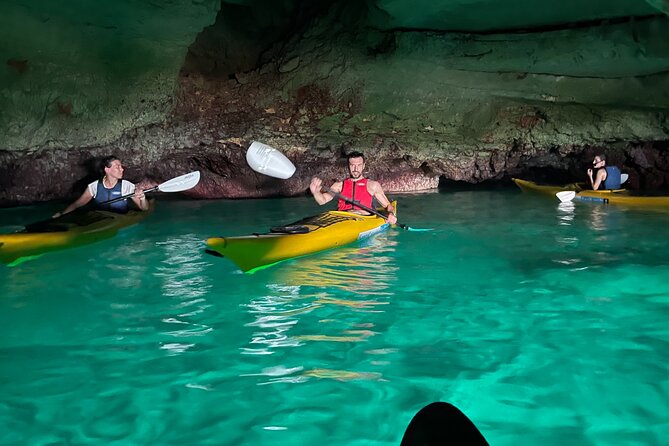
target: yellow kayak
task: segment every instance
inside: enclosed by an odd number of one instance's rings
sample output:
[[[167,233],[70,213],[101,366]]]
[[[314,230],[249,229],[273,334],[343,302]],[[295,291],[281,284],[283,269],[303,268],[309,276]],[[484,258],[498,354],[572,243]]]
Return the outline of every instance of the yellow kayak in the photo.
[[[345,245],[371,236],[387,229],[389,225],[384,219],[374,215],[367,216],[343,211],[331,211],[309,217],[287,226],[272,228],[269,233],[230,237],[212,237],[207,240],[208,249],[233,261],[242,271],[250,273],[282,261]]]
[[[623,189],[621,190],[600,190],[602,191],[586,190],[577,192],[574,201],[589,201],[607,204],[612,204],[625,206],[654,207],[669,207],[669,196],[649,196],[633,195],[628,191]]]
[[[572,183],[560,186],[540,185],[534,182],[515,178],[512,178],[515,184],[524,192],[538,193],[555,197],[556,192],[567,191],[580,191],[585,189],[585,183]]]
[[[585,188],[585,183],[572,183],[562,186],[552,186],[540,185],[534,182],[530,181],[513,178],[513,181],[525,192],[536,192],[554,197],[559,192],[572,191],[576,193],[568,200],[581,201],[586,201],[607,204],[611,204],[627,206],[654,207],[662,207],[669,206],[669,196],[649,196],[635,195],[626,189],[606,190],[593,190]]]
[[[77,211],[72,212],[55,219],[50,219],[28,225],[23,231],[7,234],[0,234],[0,262],[13,266],[42,255],[46,253],[80,246],[92,243],[112,237],[122,228],[136,224],[150,214],[153,207],[152,203],[149,211],[131,210],[125,214],[99,210]]]

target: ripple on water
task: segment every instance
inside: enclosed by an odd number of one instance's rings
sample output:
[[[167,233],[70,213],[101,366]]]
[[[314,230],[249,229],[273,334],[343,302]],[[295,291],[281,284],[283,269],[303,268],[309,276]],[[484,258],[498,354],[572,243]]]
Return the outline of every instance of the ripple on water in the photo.
[[[669,347],[666,230],[669,214],[628,212],[611,206],[563,205],[507,191],[490,192],[453,192],[400,198],[406,224],[436,228],[431,232],[389,231],[362,243],[283,263],[251,275],[240,273],[230,261],[204,255],[204,241],[209,235],[260,231],[286,216],[298,217],[315,212],[308,199],[165,203],[145,223],[116,239],[46,256],[0,272],[0,444],[307,444],[314,441],[353,446],[396,446],[412,416],[429,401],[451,401],[473,419],[492,444],[586,445],[661,444],[669,437]]]

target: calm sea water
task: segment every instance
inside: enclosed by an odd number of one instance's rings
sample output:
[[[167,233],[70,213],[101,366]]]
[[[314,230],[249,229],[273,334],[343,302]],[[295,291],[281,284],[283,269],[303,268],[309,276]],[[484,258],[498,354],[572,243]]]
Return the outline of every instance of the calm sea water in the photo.
[[[669,212],[629,210],[592,204],[567,205],[510,190],[398,196],[400,221],[413,227],[434,228],[431,232],[390,231],[359,244],[283,263],[251,275],[241,274],[230,261],[204,254],[204,240],[209,236],[247,234],[322,211],[308,198],[242,201],[158,202],[157,211],[141,224],[98,244],[47,255],[13,268],[0,267],[0,445],[277,445],[397,445],[414,413],[432,401],[451,401],[471,418],[492,445],[661,445],[669,439],[669,262],[667,232]],[[51,214],[54,205],[0,210],[3,232]]]

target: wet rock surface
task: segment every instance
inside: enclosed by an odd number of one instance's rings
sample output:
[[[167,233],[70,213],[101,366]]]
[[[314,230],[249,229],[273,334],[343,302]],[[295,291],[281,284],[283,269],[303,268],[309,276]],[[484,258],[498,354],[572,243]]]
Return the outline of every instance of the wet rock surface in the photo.
[[[32,102],[18,109],[0,135],[0,207],[76,197],[97,176],[96,161],[111,153],[123,159],[128,180],[153,185],[193,170],[202,171],[201,184],[183,194],[193,198],[249,198],[305,195],[312,175],[331,182],[346,176],[345,154],[355,149],[367,154],[367,176],[379,180],[389,193],[432,189],[449,182],[481,183],[507,181],[513,176],[553,183],[583,180],[594,155],[602,153],[631,176],[627,186],[638,189],[669,189],[669,20],[649,6],[615,3],[621,10],[645,16],[631,20],[611,19],[606,11],[562,11],[559,21],[537,24],[538,29],[504,31],[492,15],[478,18],[468,31],[449,29],[445,18],[423,16],[424,29],[407,29],[391,25],[405,18],[396,2],[379,2],[391,17],[386,23],[377,15],[367,16],[369,4],[330,3],[299,10],[297,2],[271,6],[275,18],[258,15],[267,1],[223,3],[215,19],[211,1],[196,7],[172,5],[189,13],[184,31],[170,53],[170,67],[115,71],[113,91],[102,81],[103,94],[96,101],[94,85],[109,76],[109,70],[92,71],[78,77],[66,76],[69,96],[36,91],[39,63],[20,54],[8,55],[3,96],[8,104],[30,97]],[[254,139],[278,148],[298,167],[294,177],[282,181],[255,173],[246,165],[245,150]],[[178,76],[174,64],[197,23],[211,23],[192,41]],[[47,85],[58,91],[57,78],[67,71],[54,60],[45,74],[57,79]],[[142,86],[156,78],[156,100],[142,102]],[[152,52],[170,43],[168,31],[160,33]],[[563,23],[570,18],[592,20],[576,26]],[[105,26],[95,28],[100,35],[111,35]],[[40,117],[27,116],[31,109],[42,110]],[[132,96],[131,106],[123,100],[123,93]],[[138,30],[136,20],[127,29]]]
[[[98,161],[109,153],[114,153],[122,159],[126,167],[125,178],[145,187],[149,187],[194,170],[201,170],[201,182],[194,188],[181,194],[196,199],[230,198],[234,199],[305,195],[312,176],[319,176],[328,184],[346,177],[346,161],[343,155],[348,150],[365,148],[349,146],[314,150],[291,140],[289,144],[275,139],[271,143],[289,157],[297,167],[296,173],[288,180],[275,179],[252,171],[245,162],[245,151],[251,140],[214,140],[203,135],[198,144],[191,146],[175,145],[179,138],[169,138],[162,129],[158,138],[151,138],[154,150],[138,151],[134,147],[147,148],[146,134],[140,139],[128,137],[113,146],[64,151],[45,150],[28,154],[17,152],[0,152],[0,206],[10,206],[57,199],[74,199],[83,191],[86,184],[98,177]],[[629,175],[628,188],[649,190],[669,188],[669,141],[642,144],[618,143],[602,146],[567,146],[545,149],[529,148],[505,148],[472,152],[467,150],[446,156],[421,156],[419,151],[398,156],[394,149],[381,147],[367,157],[367,176],[378,180],[388,193],[430,190],[452,181],[477,184],[508,180],[512,176],[550,183],[568,182],[585,179],[585,172],[595,154],[607,153],[609,164],[619,165]]]

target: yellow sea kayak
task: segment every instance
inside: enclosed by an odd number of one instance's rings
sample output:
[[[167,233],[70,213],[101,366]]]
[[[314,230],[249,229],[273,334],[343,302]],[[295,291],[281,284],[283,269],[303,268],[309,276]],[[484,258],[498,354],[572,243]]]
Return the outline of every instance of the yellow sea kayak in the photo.
[[[604,190],[600,191],[588,190],[577,192],[574,201],[588,201],[607,204],[612,204],[625,206],[646,207],[669,207],[669,196],[650,196],[632,195],[628,190]]]
[[[669,206],[669,196],[649,196],[635,195],[626,189],[606,190],[596,190],[586,189],[584,183],[572,183],[562,186],[551,186],[539,185],[531,181],[522,180],[513,178],[513,181],[525,192],[536,192],[554,197],[558,192],[569,191],[574,191],[576,195],[572,196],[574,201],[586,201],[607,204],[611,204],[627,206],[652,207],[665,207]]]
[[[567,191],[580,191],[585,189],[585,183],[572,183],[560,186],[558,185],[554,186],[550,185],[540,185],[534,182],[515,178],[512,178],[515,184],[524,192],[529,192],[538,193],[555,197],[556,192]]]
[[[46,253],[75,247],[92,243],[112,237],[122,228],[136,224],[150,214],[153,207],[152,203],[149,211],[132,210],[125,214],[97,210],[79,211],[72,212],[55,219],[50,219],[28,225],[23,231],[7,234],[0,234],[0,262],[13,266]]]
[[[207,240],[208,249],[231,260],[244,272],[251,272],[288,259],[307,255],[348,244],[371,236],[387,229],[389,225],[384,219],[374,215],[366,216],[349,212],[337,211],[329,211],[315,216],[309,217],[292,224],[281,227],[272,228],[269,233],[232,237],[212,237]]]

